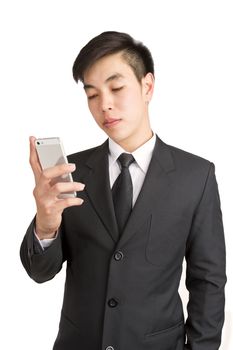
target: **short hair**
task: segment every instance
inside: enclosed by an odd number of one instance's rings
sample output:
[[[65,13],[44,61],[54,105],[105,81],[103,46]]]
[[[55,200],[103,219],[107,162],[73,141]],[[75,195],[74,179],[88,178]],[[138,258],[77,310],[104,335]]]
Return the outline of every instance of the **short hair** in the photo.
[[[135,75],[139,82],[146,74],[150,72],[154,75],[154,64],[152,56],[148,48],[141,42],[134,39],[128,34],[120,32],[112,31],[105,31],[92,39],[82,48],[74,62],[73,67],[73,76],[75,81],[78,82],[80,79],[83,83],[84,78],[84,74],[86,70],[98,60],[102,57],[117,53],[122,52],[122,57],[131,67]]]

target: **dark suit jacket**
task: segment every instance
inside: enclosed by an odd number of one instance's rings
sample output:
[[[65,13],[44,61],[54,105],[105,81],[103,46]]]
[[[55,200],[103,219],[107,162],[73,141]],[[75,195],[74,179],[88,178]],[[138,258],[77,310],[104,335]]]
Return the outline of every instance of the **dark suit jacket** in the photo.
[[[53,350],[128,350],[181,350],[185,349],[200,350],[217,350],[221,340],[221,331],[224,319],[225,249],[221,210],[213,163],[166,144],[158,136],[152,158],[143,186],[121,238],[119,238],[110,189],[108,167],[108,140],[100,146],[69,156],[69,161],[77,164],[74,180],[86,183],[85,191],[79,196],[84,198],[84,204],[80,207],[72,207],[64,210],[61,231],[53,244],[43,252],[36,252],[33,240],[33,221],[28,230],[21,246],[21,260],[31,278],[40,283],[44,282],[54,277],[61,268],[63,262],[67,260],[67,268],[64,298],[58,335]],[[184,256],[187,262],[187,273],[186,284],[189,291],[188,318],[184,324],[182,304],[178,292]]]

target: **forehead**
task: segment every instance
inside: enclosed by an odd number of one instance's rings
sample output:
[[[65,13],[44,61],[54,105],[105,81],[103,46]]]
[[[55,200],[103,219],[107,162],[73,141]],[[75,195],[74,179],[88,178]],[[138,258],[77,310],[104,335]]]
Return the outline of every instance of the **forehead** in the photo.
[[[135,75],[132,69],[129,65],[123,58],[121,53],[109,55],[98,60],[92,65],[84,72],[84,86],[91,85],[95,86],[98,83],[107,83],[113,80],[118,80],[134,78],[136,79]]]

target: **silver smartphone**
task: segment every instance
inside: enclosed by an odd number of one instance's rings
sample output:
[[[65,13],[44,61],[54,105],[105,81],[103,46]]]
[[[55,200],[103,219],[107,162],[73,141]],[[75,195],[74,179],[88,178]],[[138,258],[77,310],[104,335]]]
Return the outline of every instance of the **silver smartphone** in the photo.
[[[66,163],[67,165],[68,161],[64,149],[61,139],[58,137],[53,137],[51,138],[39,138],[35,140],[35,145],[41,166],[43,170],[54,166]],[[55,178],[54,183],[61,182],[73,182],[73,179],[71,173],[69,173]],[[71,197],[76,197],[76,192],[68,192],[66,193],[62,193],[57,197],[61,199]]]

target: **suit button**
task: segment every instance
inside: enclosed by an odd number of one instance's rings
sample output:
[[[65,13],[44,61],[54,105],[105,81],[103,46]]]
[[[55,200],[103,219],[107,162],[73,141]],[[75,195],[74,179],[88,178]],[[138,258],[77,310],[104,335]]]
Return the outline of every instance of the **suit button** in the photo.
[[[117,262],[118,261],[122,260],[124,255],[123,254],[121,251],[116,251],[114,254],[114,258]]]
[[[105,349],[108,350],[113,350],[115,349],[111,346],[109,346]]]
[[[118,302],[114,299],[112,298],[108,300],[108,306],[112,308],[116,307],[118,304]]]

